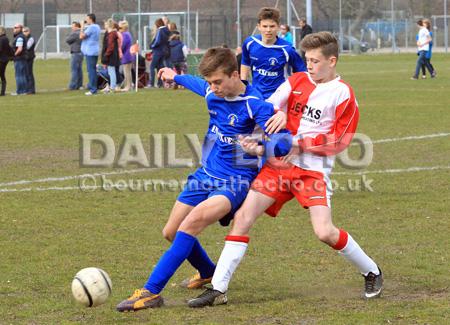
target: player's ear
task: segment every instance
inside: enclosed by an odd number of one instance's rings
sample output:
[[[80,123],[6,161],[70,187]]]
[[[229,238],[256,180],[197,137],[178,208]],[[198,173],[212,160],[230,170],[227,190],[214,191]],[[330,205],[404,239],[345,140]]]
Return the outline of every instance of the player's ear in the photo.
[[[335,67],[337,63],[337,57],[335,56],[330,56],[329,60],[328,58],[330,65],[330,67]]]
[[[236,78],[240,79],[240,75],[238,71],[233,71],[230,77],[232,78]]]

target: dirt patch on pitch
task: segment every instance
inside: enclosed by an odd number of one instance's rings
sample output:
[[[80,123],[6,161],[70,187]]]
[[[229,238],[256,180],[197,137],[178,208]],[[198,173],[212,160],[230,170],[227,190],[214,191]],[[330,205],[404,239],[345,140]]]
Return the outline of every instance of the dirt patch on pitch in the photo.
[[[35,163],[42,167],[46,167],[51,166],[55,163],[68,162],[78,162],[79,154],[77,149],[62,149],[58,148],[52,149],[45,148],[41,149],[37,149],[32,149],[20,150],[0,150],[0,168],[9,166],[14,165],[34,165]]]

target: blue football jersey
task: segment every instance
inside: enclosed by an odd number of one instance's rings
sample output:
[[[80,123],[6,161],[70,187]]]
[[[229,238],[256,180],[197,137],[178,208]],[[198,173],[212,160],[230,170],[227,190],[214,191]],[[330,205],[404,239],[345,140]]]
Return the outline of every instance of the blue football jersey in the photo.
[[[238,135],[245,135],[252,134],[257,123],[263,130],[267,121],[274,113],[274,108],[272,104],[264,101],[260,93],[253,87],[247,83],[245,93],[232,98],[221,98],[217,96],[211,91],[208,83],[204,80],[200,78],[188,75],[176,75],[175,82],[205,98],[210,118],[207,132],[202,147],[202,165],[205,171],[208,175],[213,177],[227,180],[233,178],[240,178],[244,180],[252,180],[258,172],[254,160],[246,159],[246,155],[238,144]]]
[[[255,35],[247,38],[244,42],[242,48],[242,59],[241,64],[251,67],[252,77],[252,85],[263,94],[264,100],[271,96],[275,91],[288,77],[287,68],[290,64],[294,72],[306,71],[305,64],[300,56],[289,42],[277,37],[276,42],[272,45],[267,45],[263,44],[261,35]]]

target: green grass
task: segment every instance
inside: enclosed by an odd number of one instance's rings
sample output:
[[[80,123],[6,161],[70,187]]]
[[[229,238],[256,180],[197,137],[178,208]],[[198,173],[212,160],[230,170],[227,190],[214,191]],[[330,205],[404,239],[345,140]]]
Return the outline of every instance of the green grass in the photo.
[[[0,193],[0,311],[2,324],[136,323],[167,324],[441,324],[450,323],[449,300],[450,228],[449,189],[450,169],[414,172],[369,174],[374,191],[337,191],[333,197],[334,223],[350,232],[360,244],[382,267],[385,274],[385,291],[382,299],[367,301],[360,299],[362,279],[355,269],[314,237],[307,212],[291,201],[276,219],[261,217],[253,230],[247,257],[237,271],[230,288],[228,305],[200,310],[189,310],[183,302],[199,292],[187,292],[175,284],[193,273],[190,265],[183,265],[170,282],[164,293],[167,304],[164,308],[129,314],[115,313],[114,306],[143,283],[161,254],[168,246],[160,234],[178,192],[106,191],[53,190],[37,191],[38,187],[76,187],[78,179],[4,186],[0,189],[31,189],[30,191]],[[115,168],[82,168],[79,164],[79,134],[84,133],[102,133],[112,136],[118,149],[123,135],[133,133],[141,135],[148,156],[150,134],[176,133],[178,157],[190,157],[190,150],[182,135],[188,133],[203,134],[208,122],[203,99],[186,91],[148,90],[137,93],[85,97],[82,92],[61,91],[68,79],[68,62],[59,60],[36,61],[37,88],[47,90],[34,96],[0,97],[1,144],[0,151],[0,183],[119,170]],[[416,57],[412,55],[345,56],[340,59],[338,72],[354,87],[361,113],[358,131],[375,140],[450,132],[449,96],[450,78],[450,56],[435,54],[432,61],[439,74],[436,79],[410,81]],[[450,142],[448,137],[374,144],[374,160],[366,170],[400,169],[449,165]],[[70,285],[74,275],[80,268],[97,265],[107,271],[113,280],[113,293],[105,305],[90,309],[81,307],[72,298]],[[184,179],[192,169],[178,168],[109,176],[110,179]],[[214,261],[219,257],[227,228],[212,226],[199,237]],[[334,179],[343,185],[349,179],[360,179],[359,175],[334,175]],[[12,66],[8,66],[8,91],[13,91]],[[351,172],[338,164],[336,171]]]

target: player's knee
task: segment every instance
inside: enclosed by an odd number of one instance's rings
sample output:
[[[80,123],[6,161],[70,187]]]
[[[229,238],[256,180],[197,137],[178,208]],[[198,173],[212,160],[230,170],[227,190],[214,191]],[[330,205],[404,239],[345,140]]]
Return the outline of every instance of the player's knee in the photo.
[[[165,227],[162,231],[162,234],[164,238],[170,242],[172,242],[175,236],[175,234],[176,232],[169,228]]]
[[[328,227],[318,227],[314,229],[315,234],[320,241],[327,244],[332,244],[333,238],[333,233],[332,228]]]
[[[208,224],[205,215],[200,211],[192,211],[181,224],[179,228],[179,230],[190,234],[195,235],[201,232]]]
[[[246,211],[242,209],[239,209],[235,214],[233,223],[232,232],[230,232],[234,235],[246,235],[254,221],[254,219],[252,215]]]

